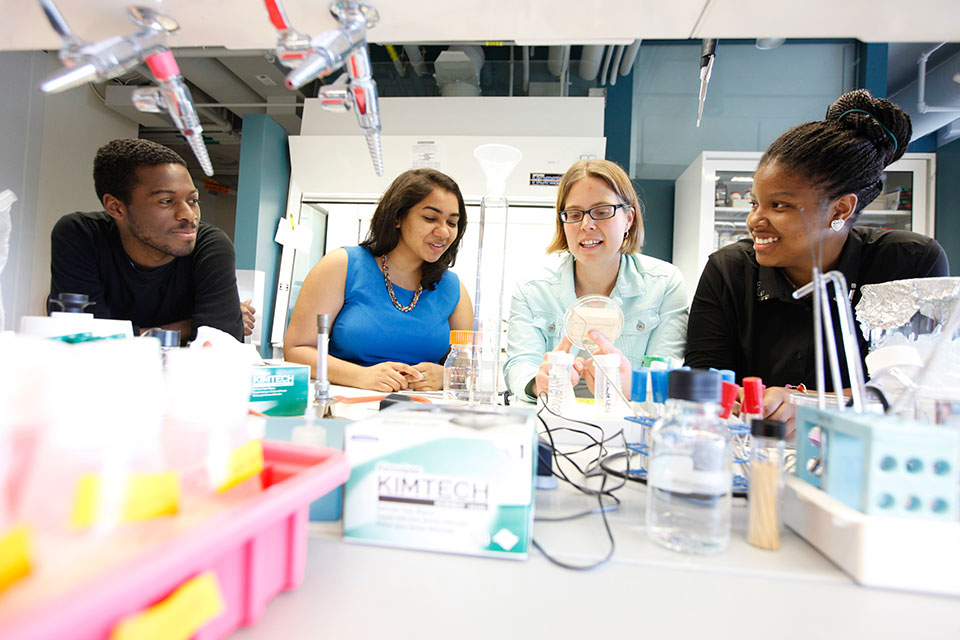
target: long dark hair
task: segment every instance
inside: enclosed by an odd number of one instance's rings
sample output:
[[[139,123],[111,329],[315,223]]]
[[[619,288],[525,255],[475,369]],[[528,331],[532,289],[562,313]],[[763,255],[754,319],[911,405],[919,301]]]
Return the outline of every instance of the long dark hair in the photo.
[[[760,165],[776,162],[810,180],[821,194],[822,199],[829,201],[849,193],[855,194],[859,201],[850,221],[855,221],[863,208],[877,197],[882,190],[882,173],[885,167],[901,157],[910,141],[912,130],[909,116],[893,103],[881,98],[873,98],[868,91],[861,89],[841,95],[827,110],[825,120],[801,124],[782,134],[767,150],[761,158]]]
[[[457,236],[436,262],[424,262],[422,269],[421,285],[426,289],[434,290],[446,270],[455,264],[457,252],[467,224],[467,214],[462,194],[456,182],[447,175],[432,169],[407,170],[398,176],[383,194],[374,213],[366,239],[361,244],[377,257],[387,254],[397,246],[401,235],[398,225],[406,216],[411,208],[422,201],[436,189],[442,189],[456,195],[459,211]]]

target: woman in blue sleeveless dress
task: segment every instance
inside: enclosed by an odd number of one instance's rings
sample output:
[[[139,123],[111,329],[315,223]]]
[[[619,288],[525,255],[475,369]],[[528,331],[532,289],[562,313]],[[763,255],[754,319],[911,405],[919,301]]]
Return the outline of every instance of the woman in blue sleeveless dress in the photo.
[[[325,313],[331,315],[328,372],[330,383],[387,392],[403,389],[434,390],[443,388],[443,360],[448,350],[450,330],[471,330],[474,315],[468,293],[450,268],[453,264],[467,224],[466,209],[458,185],[445,174],[429,169],[408,170],[396,178],[383,195],[375,211],[366,240],[358,246],[342,248],[327,254],[313,267],[304,281],[284,339],[285,360],[311,365],[312,374],[316,375],[316,314]]]

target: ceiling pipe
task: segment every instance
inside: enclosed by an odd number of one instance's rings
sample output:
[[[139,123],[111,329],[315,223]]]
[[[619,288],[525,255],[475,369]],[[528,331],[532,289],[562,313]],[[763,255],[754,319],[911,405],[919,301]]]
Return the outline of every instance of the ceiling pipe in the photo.
[[[960,64],[960,53],[956,53],[926,73],[926,69],[918,73],[918,80],[889,96],[890,100],[902,108],[911,117],[912,131],[912,141],[939,130],[960,117],[960,86],[951,78]],[[931,109],[930,104],[948,106],[945,108]],[[921,111],[920,106],[921,102],[927,110]]]
[[[530,46],[522,46],[522,76],[523,90],[526,95],[529,95],[530,73]]]
[[[229,103],[212,102],[208,103],[194,103],[195,107],[199,108],[203,107],[214,108],[258,108],[281,107],[299,108],[304,106],[304,102],[288,103],[290,104],[261,102],[255,103]]]
[[[515,47],[511,45],[509,48],[509,73],[508,96],[512,97],[514,94],[515,58],[514,49]]]
[[[421,77],[427,75],[428,71],[421,52],[418,45],[404,45],[403,48],[406,53],[411,66],[416,74]]]
[[[621,63],[625,47],[622,45],[617,45],[611,63],[608,83],[612,86],[616,84],[618,69]]]
[[[955,112],[960,111],[960,105],[956,106],[935,106],[929,105],[925,102],[927,61],[932,54],[947,42],[944,42],[930,50],[922,52],[918,61],[918,99],[917,108],[921,113],[938,112]]]
[[[624,53],[619,69],[619,73],[622,77],[628,75],[631,71],[639,51],[642,39],[637,39],[627,47]]]
[[[606,47],[606,49],[603,60],[602,68],[600,74],[599,83],[605,85],[611,59],[616,45],[611,45]]]
[[[231,58],[235,57],[246,58],[262,55],[266,58],[273,55],[272,50],[258,49],[231,49],[215,47],[181,47],[172,49],[179,60],[183,58]]]
[[[561,63],[560,86],[560,95],[565,98],[569,92],[569,76],[570,60],[571,46],[566,46],[565,45]]]
[[[583,45],[578,70],[578,74],[581,79],[588,81],[594,80],[598,75],[603,57],[604,51],[606,47],[603,45]]]

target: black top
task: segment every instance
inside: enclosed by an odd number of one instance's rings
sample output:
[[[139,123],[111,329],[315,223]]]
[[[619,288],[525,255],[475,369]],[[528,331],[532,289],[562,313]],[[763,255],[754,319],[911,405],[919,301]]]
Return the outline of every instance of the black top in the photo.
[[[794,289],[780,268],[759,266],[751,240],[747,239],[725,247],[710,256],[701,276],[689,315],[685,364],[695,368],[733,369],[739,383],[745,376],[760,376],[766,386],[804,385],[814,389],[816,385],[811,296],[798,301],[791,298]],[[853,306],[860,300],[860,286],[901,279],[950,275],[948,261],[942,247],[932,238],[910,232],[853,227],[841,252],[838,268],[846,277]],[[862,358],[867,354],[867,343],[858,324],[857,333]],[[844,388],[849,386],[846,364],[838,345]],[[831,375],[825,374],[827,390],[832,390]],[[831,303],[834,314],[834,326],[838,327],[835,306]],[[828,366],[829,360],[824,352],[824,361]]]
[[[87,310],[97,317],[131,320],[136,330],[191,319],[191,339],[195,338],[197,327],[205,325],[214,327],[243,340],[243,327],[236,280],[234,248],[228,237],[219,229],[204,222],[199,222],[195,248],[189,255],[175,258],[166,265],[148,270],[135,266],[124,250],[114,220],[103,211],[91,213],[75,213],[64,216],[55,225],[51,235],[51,299],[62,292],[85,293],[96,304]],[[48,302],[48,311],[59,310]]]

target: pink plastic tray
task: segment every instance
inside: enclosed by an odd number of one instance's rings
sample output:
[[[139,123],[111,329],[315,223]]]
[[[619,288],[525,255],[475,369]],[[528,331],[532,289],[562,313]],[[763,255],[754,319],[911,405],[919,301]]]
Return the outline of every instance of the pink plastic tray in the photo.
[[[211,569],[216,573],[225,605],[224,612],[201,628],[194,637],[199,640],[223,638],[239,627],[254,624],[261,616],[268,601],[281,591],[295,588],[302,582],[306,556],[308,509],[311,502],[342,484],[349,475],[349,467],[341,451],[264,441],[263,491],[148,549],[138,557],[34,609],[0,620],[0,637],[4,640],[107,640],[117,622],[162,600],[188,579]]]

